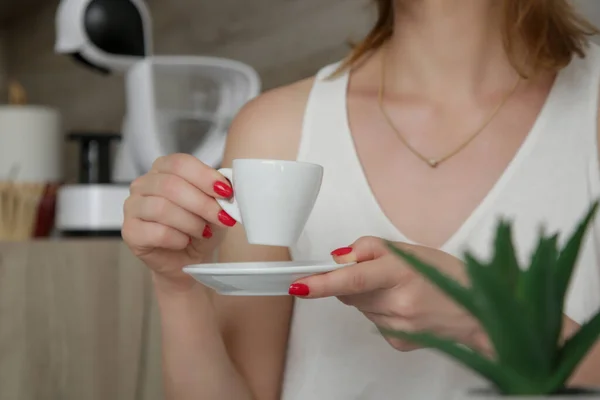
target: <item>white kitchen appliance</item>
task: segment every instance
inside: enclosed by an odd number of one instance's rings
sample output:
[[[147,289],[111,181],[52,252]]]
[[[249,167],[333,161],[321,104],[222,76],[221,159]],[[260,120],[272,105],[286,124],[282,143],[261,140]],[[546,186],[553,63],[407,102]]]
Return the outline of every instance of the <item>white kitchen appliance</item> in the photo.
[[[150,13],[143,0],[61,0],[58,7],[55,20],[56,37],[55,42],[55,52],[62,54],[68,54],[87,67],[106,74],[127,71],[131,66],[144,57],[152,54],[152,25]]]
[[[68,135],[68,141],[77,142],[80,151],[79,160],[78,183],[64,185],[59,188],[57,195],[57,203],[55,225],[61,236],[68,237],[120,237],[123,215],[123,204],[129,193],[129,185],[116,183],[112,179],[110,168],[112,143],[120,139],[120,135],[108,133],[86,132],[73,132]]]
[[[216,168],[221,164],[229,122],[244,104],[260,93],[261,82],[255,70],[240,62],[221,58],[197,56],[156,56],[152,54],[151,18],[146,4],[141,0],[61,0],[56,17],[56,52],[70,55],[85,66],[103,74],[120,73],[125,75],[127,106],[122,128],[122,140],[118,146],[110,181],[92,185],[83,182],[63,187],[59,195],[57,227],[78,222],[82,227],[89,226],[93,230],[99,226],[108,231],[120,230],[122,223],[122,204],[129,194],[126,184],[147,172],[157,157],[177,152],[185,152]],[[77,203],[78,207],[68,206]]]
[[[150,56],[138,62],[128,71],[126,79],[127,118],[123,128],[124,135],[123,142],[114,172],[114,181],[129,181],[148,171],[158,156],[179,152],[186,152],[192,154],[206,164],[214,168],[220,167],[225,148],[226,136],[231,121],[244,104],[259,94],[261,85],[259,77],[255,70],[243,63],[222,58],[195,56]]]

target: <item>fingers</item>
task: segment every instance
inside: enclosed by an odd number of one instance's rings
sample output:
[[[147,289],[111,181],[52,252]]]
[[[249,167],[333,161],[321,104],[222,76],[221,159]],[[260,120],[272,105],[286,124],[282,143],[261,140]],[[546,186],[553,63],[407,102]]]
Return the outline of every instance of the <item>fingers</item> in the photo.
[[[157,172],[158,173],[148,174],[133,183],[131,189],[132,196],[145,197],[162,197],[178,207],[211,223],[222,227],[231,226],[236,223],[225,218],[221,209],[215,199],[205,193],[181,177],[176,175]]]
[[[193,239],[210,239],[213,235],[213,228],[234,226],[237,222],[217,204],[216,198],[232,198],[233,190],[228,180],[221,174],[190,155],[184,154],[176,154],[158,158],[149,173],[135,180],[130,187],[130,195],[125,203],[124,210],[123,237],[129,246],[137,249],[137,253],[142,253],[146,250],[150,251],[156,248],[171,250],[185,250]]]
[[[196,239],[205,238],[211,238],[212,232],[206,221],[198,216],[178,206],[164,197],[150,196],[143,197],[134,195],[127,199],[125,203],[125,209],[128,216],[135,219],[139,219],[143,221],[156,223],[167,226]]]
[[[402,280],[404,269],[400,262],[392,257],[385,257],[374,261],[362,262],[349,266],[324,274],[311,276],[296,282],[290,289],[290,294],[310,298],[336,297],[353,295],[376,291],[382,289],[388,289],[397,285]]]
[[[147,222],[140,219],[126,219],[123,224],[122,233],[124,241],[134,248],[143,249],[163,248],[169,250],[183,250],[189,245],[189,237],[185,234],[171,227],[154,222]]]
[[[356,295],[350,295],[338,296],[339,300],[346,305],[354,307],[363,313],[367,313],[380,314],[390,316],[398,316],[397,309],[401,300],[399,297],[397,291],[381,289],[375,291]]]
[[[359,239],[351,245],[347,247],[344,247],[334,250],[331,254],[336,262],[342,264],[356,262],[362,262],[372,260],[386,255],[388,251],[384,241],[378,237],[363,237]]]
[[[229,182],[224,176],[214,169],[206,165],[196,158],[188,154],[175,154],[158,158],[154,163],[151,171],[159,174],[174,175],[179,177],[186,181],[191,185],[212,197],[229,198],[233,195],[233,190]]]
[[[372,322],[379,328],[387,330],[395,331],[412,332],[417,332],[410,321],[404,319],[381,314],[377,313],[363,312],[366,318]]]
[[[365,313],[364,315],[372,322],[373,322],[378,329],[383,330],[390,331],[413,332],[417,331],[409,321],[401,319],[388,317],[384,315]],[[397,338],[389,335],[384,335],[384,339],[395,349],[399,351],[406,352],[412,351],[421,348],[421,346],[402,339]]]

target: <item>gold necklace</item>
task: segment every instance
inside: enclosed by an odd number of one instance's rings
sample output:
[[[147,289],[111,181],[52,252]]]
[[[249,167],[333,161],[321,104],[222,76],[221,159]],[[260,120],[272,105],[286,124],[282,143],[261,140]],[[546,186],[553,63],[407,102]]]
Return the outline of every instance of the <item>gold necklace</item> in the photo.
[[[403,136],[395,126],[391,118],[384,108],[383,101],[385,77],[385,49],[383,53],[381,65],[381,77],[378,96],[378,101],[379,107],[387,123],[394,131],[399,140],[417,157],[429,165],[430,167],[435,168],[445,161],[457,154],[470,144],[491,122],[513,94],[515,93],[522,78],[519,77],[512,89],[498,105],[494,111],[480,128],[473,133],[467,140],[455,149],[446,155],[438,158],[430,158],[425,156],[415,149]]]

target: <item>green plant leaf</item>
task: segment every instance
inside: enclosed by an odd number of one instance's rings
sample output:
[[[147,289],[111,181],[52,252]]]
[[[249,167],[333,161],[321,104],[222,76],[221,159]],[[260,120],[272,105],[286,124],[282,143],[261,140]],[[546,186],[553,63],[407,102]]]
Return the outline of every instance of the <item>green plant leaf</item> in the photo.
[[[440,271],[436,267],[422,261],[413,255],[389,243],[391,251],[397,255],[459,305],[466,309],[481,323],[496,351],[497,361],[489,360],[481,355],[452,341],[441,338],[429,333],[410,333],[381,330],[385,335],[411,341],[442,352],[489,380],[503,393],[509,395],[544,395],[558,392],[600,337],[600,312],[582,326],[561,348],[559,343],[562,327],[564,302],[586,232],[598,209],[600,202],[595,201],[561,250],[557,249],[557,236],[547,237],[542,233],[528,269],[521,271],[512,241],[511,222],[500,221],[497,227],[494,245],[495,253],[489,263],[481,263],[469,254],[465,254],[466,266],[472,285],[465,287]]]
[[[505,220],[500,220],[497,227],[494,245],[495,253],[490,266],[499,272],[505,279],[509,287],[516,291],[517,284],[521,270],[516,255],[512,237],[512,228],[511,223]]]
[[[588,227],[595,215],[600,202],[596,201],[591,206],[584,218],[582,219],[572,235],[567,242],[565,246],[560,253],[556,267],[557,296],[564,301],[573,272],[579,256],[581,245]]]
[[[487,358],[479,353],[450,340],[438,337],[432,334],[426,332],[416,333],[411,333],[378,328],[384,336],[397,338],[415,343],[425,347],[436,349],[462,364],[489,381],[502,393],[507,395],[518,394],[537,393],[539,388],[533,387],[516,372]]]
[[[560,350],[557,367],[553,376],[550,381],[548,390],[555,391],[563,387],[565,383],[570,377],[586,355],[597,342],[600,338],[600,311],[595,316],[582,325],[580,329],[570,338],[565,343]]]
[[[520,305],[506,281],[492,268],[481,264],[471,254],[466,254],[465,258],[467,271],[471,279],[472,289],[480,306],[481,312],[485,317],[480,320],[494,346],[498,358],[501,364],[509,367],[524,377],[537,381],[543,378],[549,369],[548,357],[545,353],[539,339],[529,312]]]
[[[534,253],[529,269],[522,274],[519,282],[518,297],[529,311],[536,328],[538,339],[547,358],[542,372],[549,374],[554,366],[554,362],[558,352],[558,346],[562,327],[563,313],[563,303],[556,290],[555,272],[558,252],[557,246],[558,234],[547,238],[542,231],[537,249]]]
[[[397,255],[437,287],[455,302],[464,308],[477,319],[483,318],[470,290],[441,272],[435,267],[428,264],[422,261],[413,255],[400,249],[392,243],[388,243],[389,248]]]

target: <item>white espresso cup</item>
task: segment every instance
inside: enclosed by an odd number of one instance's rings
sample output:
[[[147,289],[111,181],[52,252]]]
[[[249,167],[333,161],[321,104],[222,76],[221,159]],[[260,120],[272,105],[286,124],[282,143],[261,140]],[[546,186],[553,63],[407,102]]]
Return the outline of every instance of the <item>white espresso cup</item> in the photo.
[[[218,203],[230,216],[243,225],[249,244],[280,246],[287,247],[293,245],[299,238],[313,209],[322,183],[323,167],[316,164],[292,161],[249,159],[235,159],[232,168],[223,168],[218,171],[233,183],[234,198],[229,200],[217,199]]]

